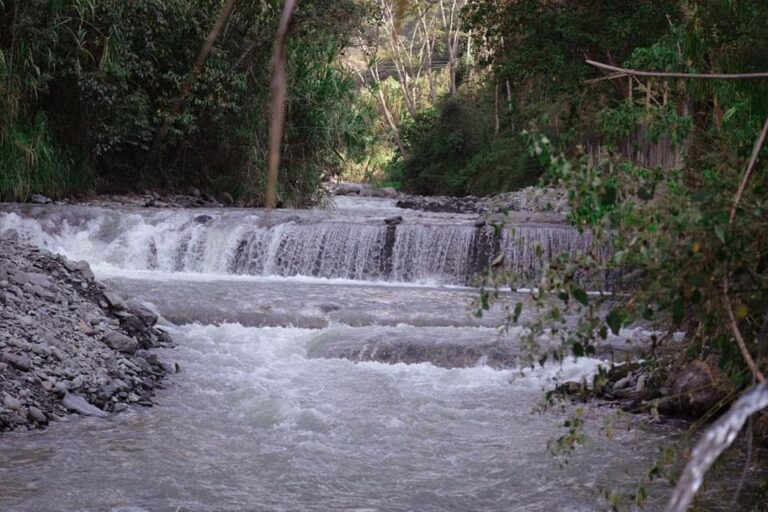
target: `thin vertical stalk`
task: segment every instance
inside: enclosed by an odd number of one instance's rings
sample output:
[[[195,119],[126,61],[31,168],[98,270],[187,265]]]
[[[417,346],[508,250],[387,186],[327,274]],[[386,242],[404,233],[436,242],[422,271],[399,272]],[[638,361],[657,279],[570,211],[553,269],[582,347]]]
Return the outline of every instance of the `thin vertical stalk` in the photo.
[[[285,105],[287,93],[286,60],[286,44],[290,22],[297,4],[297,0],[286,0],[284,6],[280,23],[273,48],[273,63],[271,93],[271,112],[269,138],[267,187],[265,205],[269,212],[276,207],[276,192],[285,117]]]

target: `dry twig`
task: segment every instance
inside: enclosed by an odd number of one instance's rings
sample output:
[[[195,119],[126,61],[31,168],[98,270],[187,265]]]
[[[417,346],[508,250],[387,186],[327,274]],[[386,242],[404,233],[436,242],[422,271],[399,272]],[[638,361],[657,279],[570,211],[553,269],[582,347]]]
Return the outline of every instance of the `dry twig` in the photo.
[[[669,512],[686,512],[697,492],[703,483],[704,476],[709,468],[724,450],[731,445],[747,420],[756,412],[768,407],[768,383],[764,382],[749,389],[725,414],[709,427],[693,449],[690,459],[677,483],[666,509]]]

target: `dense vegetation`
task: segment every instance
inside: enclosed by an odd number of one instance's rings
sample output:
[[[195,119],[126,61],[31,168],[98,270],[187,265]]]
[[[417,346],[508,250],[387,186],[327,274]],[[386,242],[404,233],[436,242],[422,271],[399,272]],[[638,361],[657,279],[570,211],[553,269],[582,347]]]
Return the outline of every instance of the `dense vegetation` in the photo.
[[[545,81],[533,87],[551,109],[561,98],[568,107],[530,121],[524,134],[529,149],[545,169],[544,181],[569,191],[572,223],[594,236],[594,250],[577,261],[560,258],[551,262],[533,297],[544,315],[530,326],[532,340],[546,329],[560,336],[562,347],[549,356],[562,357],[565,352],[590,355],[609,333],[635,324],[656,329],[653,348],[648,361],[656,388],[668,388],[682,372],[694,371],[701,379],[699,386],[711,393],[709,402],[694,407],[690,396],[666,395],[645,404],[644,409],[656,413],[674,403],[688,414],[712,417],[727,408],[745,389],[762,380],[768,370],[768,353],[765,348],[768,325],[768,205],[766,199],[768,149],[761,143],[768,126],[768,79],[706,79],[630,76],[619,72],[600,80],[602,72],[583,67],[584,55],[604,62],[623,52],[618,64],[629,69],[684,73],[751,73],[768,71],[768,34],[765,30],[768,4],[758,1],[705,0],[678,2],[637,2],[644,9],[659,8],[672,14],[652,18],[666,21],[649,45],[634,42],[625,48],[616,40],[616,51],[559,54],[563,66],[588,84]],[[613,276],[598,288],[614,288],[619,294],[593,297],[586,293],[584,276]],[[602,10],[601,26],[619,26],[626,15]],[[490,276],[492,287],[515,285],[515,276],[502,273]],[[753,424],[759,439],[768,439],[768,417],[764,414]],[[519,55],[497,63],[500,77],[520,59]],[[571,432],[560,439],[564,446],[580,441],[571,421]],[[536,16],[550,16],[548,2],[537,2]],[[566,327],[564,318],[573,313],[579,320],[577,327]],[[481,13],[486,2],[475,2],[473,13]],[[628,25],[645,26],[646,34],[655,30],[634,20]],[[528,91],[523,79],[513,90]],[[633,498],[641,505],[644,493],[638,492]],[[598,387],[605,376],[599,375],[594,384]],[[600,249],[611,246],[610,256]],[[519,310],[508,319],[516,322]],[[674,334],[684,333],[681,343]],[[656,467],[649,477],[660,475]]]
[[[603,105],[593,121],[607,144],[599,155],[569,156],[569,147],[559,147],[540,132],[528,132],[530,147],[548,171],[546,180],[569,191],[572,223],[595,234],[596,251],[579,262],[552,261],[552,273],[542,283],[542,293],[553,292],[568,307],[582,310],[583,318],[593,329],[583,329],[578,336],[564,332],[564,341],[588,353],[598,335],[641,320],[656,324],[666,332],[686,332],[685,355],[674,352],[681,362],[700,358],[722,373],[726,382],[718,383],[730,392],[743,388],[766,372],[765,342],[768,276],[765,159],[759,159],[757,140],[768,114],[768,82],[764,80],[675,80],[651,78],[631,81],[633,91]],[[653,46],[636,48],[624,63],[628,68],[693,73],[744,73],[768,70],[767,35],[763,29],[768,6],[761,2],[734,2],[724,1],[685,2],[680,21],[672,24]],[[632,293],[596,300],[583,296],[575,273],[589,267],[593,275],[631,273],[625,284]],[[681,151],[680,167],[665,167],[635,150],[662,142],[669,152]],[[613,253],[608,259],[598,257],[597,245],[611,244]],[[610,314],[602,316],[598,304],[611,303]],[[757,156],[756,166],[748,175],[748,162]],[[736,193],[745,184],[743,196]]]
[[[768,273],[766,163],[760,157],[745,181],[745,170],[768,113],[768,79],[701,79],[641,77],[600,70],[586,63],[588,59],[639,70],[688,73],[744,73],[768,71],[768,4],[757,0],[652,0],[637,2],[517,0],[473,0],[463,6],[458,52],[446,60],[458,62],[456,76],[442,75],[449,84],[434,98],[412,86],[411,95],[421,99],[421,108],[393,109],[399,122],[391,127],[400,145],[387,177],[407,189],[422,193],[464,194],[497,192],[535,182],[543,172],[543,181],[569,191],[572,223],[595,234],[595,251],[579,261],[552,261],[540,288],[540,305],[550,307],[549,296],[564,302],[544,317],[537,329],[550,329],[564,319],[562,308],[579,312],[584,322],[580,331],[562,330],[563,341],[578,353],[590,353],[602,334],[639,321],[656,325],[664,332],[686,332],[685,355],[673,349],[674,369],[698,358],[717,370],[718,386],[731,397],[765,372],[768,355],[765,350]],[[417,42],[430,39],[413,28],[449,2],[410,2],[401,12],[400,32]],[[578,279],[587,271],[589,275],[629,276],[599,286],[620,286],[622,298],[587,298]],[[403,88],[389,88],[389,104],[410,103]],[[395,45],[381,43],[389,60],[403,59],[403,51]],[[426,45],[434,50],[433,63],[446,55],[446,47]],[[495,276],[496,284],[514,285],[515,276]],[[614,249],[609,259],[599,249],[608,245]],[[734,199],[740,185],[745,185],[744,195]],[[444,26],[436,40],[447,34]]]
[[[128,2],[113,0],[1,0],[0,5],[0,198],[22,200],[37,192],[55,196],[99,190],[132,190],[150,188],[182,191],[193,185],[213,193],[226,191],[252,204],[263,202],[271,51],[282,2],[238,1],[177,116],[173,108],[202,45],[222,8],[219,0],[139,0]],[[327,175],[338,171],[340,159],[362,149],[358,137],[365,118],[353,107],[354,82],[335,60],[363,19],[366,12],[352,0],[335,2],[303,1],[292,24],[289,54],[290,90],[279,197],[285,204],[306,204],[316,197],[319,183]],[[166,134],[157,135],[166,121],[170,123]]]

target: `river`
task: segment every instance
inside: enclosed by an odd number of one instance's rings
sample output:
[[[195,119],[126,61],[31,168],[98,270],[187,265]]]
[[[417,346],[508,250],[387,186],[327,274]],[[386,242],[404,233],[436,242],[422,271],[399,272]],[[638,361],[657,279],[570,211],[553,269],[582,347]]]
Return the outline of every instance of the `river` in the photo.
[[[3,434],[0,440],[0,511],[80,510],[113,512],[232,510],[436,511],[440,510],[585,511],[605,508],[604,491],[632,492],[670,441],[681,438],[678,428],[621,416],[609,407],[586,405],[588,441],[567,459],[549,454],[547,442],[567,432],[561,425],[576,406],[540,411],[545,389],[560,380],[591,375],[601,360],[582,359],[530,368],[520,364],[519,328],[502,337],[497,329],[504,316],[498,309],[478,319],[472,313],[471,274],[501,251],[517,270],[534,276],[540,265],[534,243],[547,255],[584,248],[586,242],[575,231],[551,219],[529,219],[517,227],[515,236],[494,237],[471,216],[397,210],[391,200],[339,198],[335,208],[311,211],[205,210],[162,210],[68,206],[8,206],[0,214],[0,231],[11,227],[35,244],[90,263],[99,279],[159,311],[177,346],[159,351],[162,358],[179,363],[182,372],[169,376],[153,408],[136,407],[106,419],[72,417],[41,432]],[[657,510],[672,487],[660,480],[649,486],[650,510]],[[709,510],[730,510],[714,486]],[[501,302],[524,300],[525,294],[507,293]]]

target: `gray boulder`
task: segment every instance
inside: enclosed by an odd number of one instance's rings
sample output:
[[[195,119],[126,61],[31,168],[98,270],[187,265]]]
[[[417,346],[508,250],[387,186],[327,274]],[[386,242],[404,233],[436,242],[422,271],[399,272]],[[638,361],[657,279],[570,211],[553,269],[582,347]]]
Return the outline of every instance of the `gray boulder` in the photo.
[[[67,409],[86,416],[91,416],[103,418],[108,417],[107,413],[87,402],[84,397],[73,393],[66,393],[62,399],[62,403]]]
[[[37,204],[48,204],[53,202],[51,199],[46,196],[42,194],[33,194],[30,200],[32,203]]]
[[[139,344],[136,340],[116,331],[109,331],[103,338],[104,343],[111,348],[120,352],[128,354],[133,354],[138,350]]]
[[[113,292],[105,292],[104,296],[107,302],[111,308],[120,311],[128,310],[129,307],[127,302],[119,295]]]
[[[129,301],[129,312],[140,319],[145,325],[149,326],[153,326],[158,323],[159,318],[157,314],[156,314],[143,304],[136,301]]]

